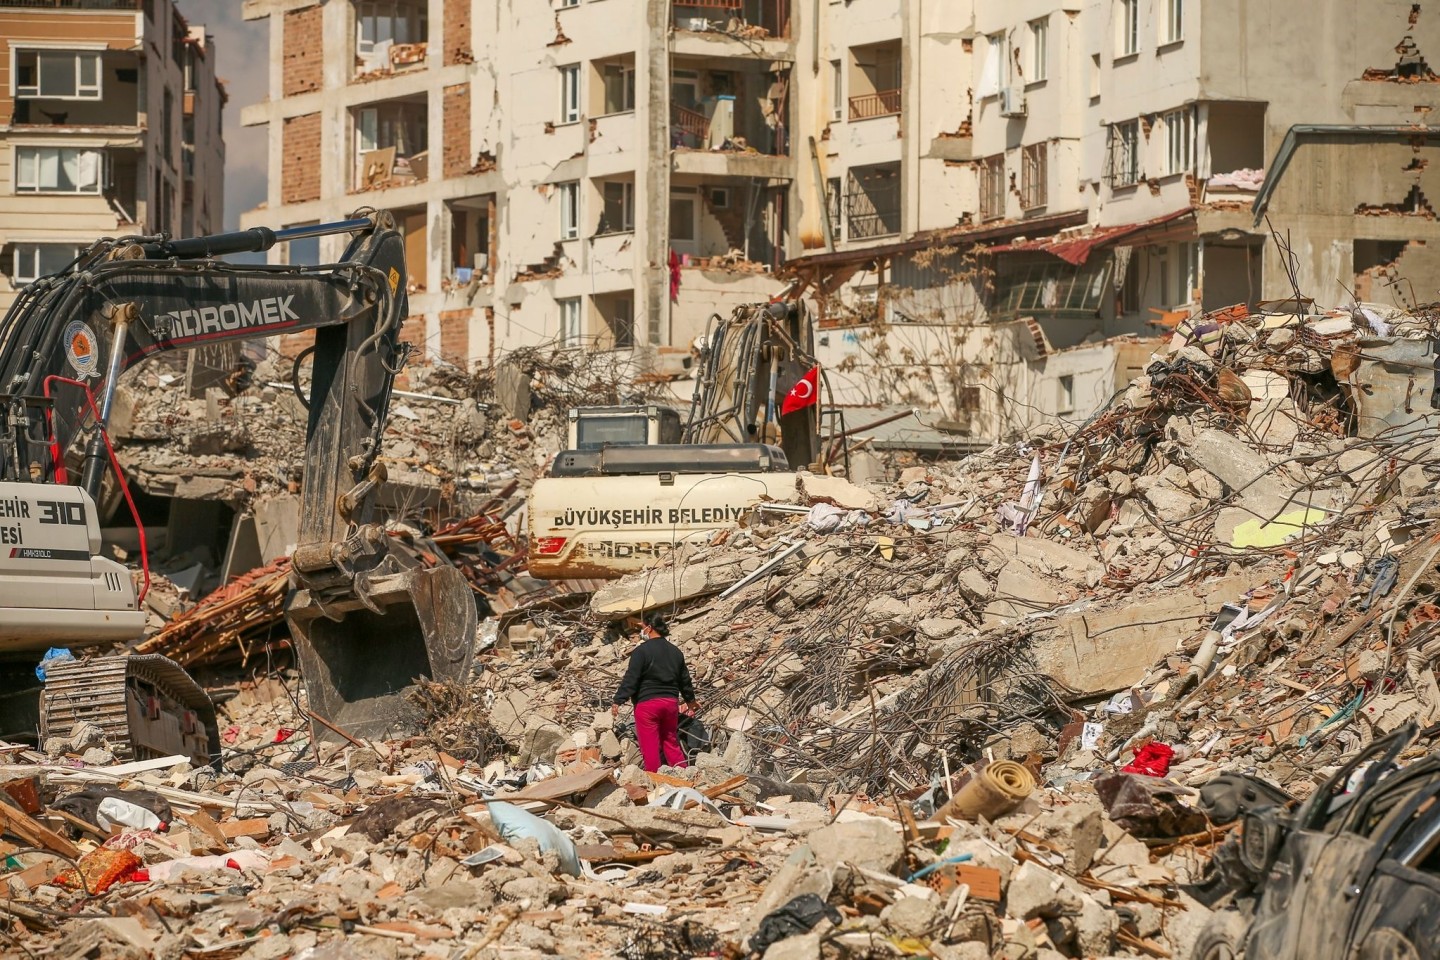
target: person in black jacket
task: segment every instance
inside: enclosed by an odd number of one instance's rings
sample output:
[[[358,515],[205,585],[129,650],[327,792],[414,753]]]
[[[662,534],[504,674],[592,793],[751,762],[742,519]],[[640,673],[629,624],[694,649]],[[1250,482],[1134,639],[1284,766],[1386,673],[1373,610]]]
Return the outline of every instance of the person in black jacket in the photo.
[[[649,614],[640,629],[642,642],[631,654],[626,672],[612,701],[612,715],[618,715],[621,703],[634,703],[636,733],[646,771],[657,772],[664,761],[675,767],[687,767],[686,757],[678,736],[680,701],[684,700],[686,713],[691,716],[698,709],[693,684],[683,653],[668,640],[668,630],[664,620],[657,614]]]

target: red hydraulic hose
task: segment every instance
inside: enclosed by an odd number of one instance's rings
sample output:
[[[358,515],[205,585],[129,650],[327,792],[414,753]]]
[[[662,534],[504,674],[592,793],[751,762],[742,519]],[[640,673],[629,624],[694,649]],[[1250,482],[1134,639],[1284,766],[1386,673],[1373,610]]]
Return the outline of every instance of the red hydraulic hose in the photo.
[[[43,392],[46,399],[50,399],[51,383],[58,382],[78,387],[84,391],[87,405],[98,426],[107,451],[109,460],[138,531],[143,578],[142,587],[137,597],[137,606],[143,603],[151,584],[148,550],[145,530],[124,474],[119,463],[90,388],[87,383],[57,375],[51,375],[46,378],[43,385]],[[55,465],[56,479],[63,484],[67,477],[58,446],[52,442],[52,459]],[[52,439],[54,434],[52,421],[51,428]]]

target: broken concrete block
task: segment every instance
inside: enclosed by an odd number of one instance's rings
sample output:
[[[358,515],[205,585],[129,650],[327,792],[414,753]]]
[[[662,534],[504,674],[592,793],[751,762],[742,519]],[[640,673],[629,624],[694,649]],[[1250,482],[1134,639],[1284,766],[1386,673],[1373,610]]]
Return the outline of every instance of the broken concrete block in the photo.
[[[817,960],[820,956],[820,935],[814,932],[787,938],[770,945],[763,955],[763,960]]]
[[[935,898],[927,898],[915,896],[906,896],[898,899],[881,912],[881,921],[889,926],[897,936],[926,940],[935,934],[940,918],[941,906]]]
[[[955,582],[956,587],[964,598],[974,604],[982,603],[989,599],[994,589],[993,584],[977,569],[973,567],[966,567],[957,574]]]
[[[1063,878],[1032,861],[1027,861],[1012,875],[1005,899],[1005,912],[1011,918],[1025,920],[1039,917],[1048,919],[1081,910],[1080,897],[1076,896],[1066,885]]]
[[[867,819],[836,823],[811,833],[808,840],[820,864],[833,869],[842,862],[869,869],[892,873],[904,855],[904,844],[899,832],[889,821],[873,818]]]
[[[1295,491],[1255,449],[1238,438],[1214,429],[1199,430],[1186,451],[1199,465],[1216,477],[1235,494],[1236,502],[1266,518],[1281,513],[1295,495]]]
[[[1177,523],[1192,517],[1201,508],[1201,502],[1183,491],[1167,485],[1156,485],[1144,490],[1142,496],[1150,505],[1160,520],[1169,523]]]
[[[989,624],[1018,620],[1029,613],[1051,609],[1065,602],[1067,598],[1052,586],[1052,580],[1031,570],[1022,560],[1011,560],[1000,570],[993,598],[984,611],[984,623]]]
[[[749,933],[757,928],[760,920],[795,897],[810,893],[827,900],[833,888],[832,870],[819,864],[811,846],[802,843],[773,874],[761,894],[754,909],[749,912],[750,922]]]
[[[879,511],[880,501],[876,495],[839,477],[822,476],[802,471],[796,474],[796,487],[803,503],[812,504],[819,502],[828,503],[844,509],[855,509],[871,512]]]
[[[1073,803],[1048,810],[1034,819],[1028,829],[1063,851],[1066,872],[1074,876],[1080,875],[1089,869],[1103,841],[1102,810],[1097,798],[1083,796]]]

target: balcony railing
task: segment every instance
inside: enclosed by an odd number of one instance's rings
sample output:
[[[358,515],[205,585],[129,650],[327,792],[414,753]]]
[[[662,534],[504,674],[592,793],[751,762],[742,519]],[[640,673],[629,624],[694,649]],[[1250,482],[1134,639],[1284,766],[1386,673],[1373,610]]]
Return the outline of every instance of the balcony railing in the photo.
[[[700,144],[704,143],[709,131],[709,119],[701,112],[676,104],[671,104],[672,122],[673,126],[684,134],[695,138]]]
[[[849,120],[859,120],[892,115],[898,115],[901,111],[901,89],[893,89],[851,97],[849,101]]]
[[[0,7],[11,7],[61,9],[133,10],[141,9],[145,0],[0,0]]]
[[[870,239],[898,234],[900,230],[898,195],[888,190],[891,195],[876,198],[862,191],[846,195],[848,240]]]
[[[675,26],[681,29],[724,29],[724,22],[732,18],[742,18],[746,17],[744,0],[671,0]],[[753,16],[758,12],[758,20],[748,25],[762,29],[768,37],[788,37],[790,32],[790,0],[764,0],[757,11],[753,7],[749,15]],[[710,27],[691,26],[691,19],[710,20]]]

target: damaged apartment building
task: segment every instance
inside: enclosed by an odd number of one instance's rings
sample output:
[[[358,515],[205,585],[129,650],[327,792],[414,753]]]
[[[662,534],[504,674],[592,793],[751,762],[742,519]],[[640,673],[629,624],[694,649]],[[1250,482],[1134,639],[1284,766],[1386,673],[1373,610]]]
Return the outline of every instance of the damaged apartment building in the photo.
[[[10,307],[20,286],[64,268],[97,237],[165,231],[178,236],[211,233],[221,228],[224,149],[220,123],[227,93],[216,77],[214,43],[203,26],[189,24],[169,0],[0,0],[0,172],[0,312]]]
[[[1440,228],[1433,205],[1435,136],[1427,124],[1440,95],[1427,55],[1440,57],[1440,10],[1412,2],[1123,0],[921,3],[902,0],[853,0],[816,45],[833,78],[833,114],[818,139],[825,188],[799,190],[807,212],[826,202],[828,225],[803,220],[808,249],[788,263],[821,307],[820,352],[839,398],[851,402],[898,399],[939,409],[949,428],[981,439],[1015,435],[1047,417],[1082,420],[1146,366],[1155,341],[1199,313],[1303,296],[1329,305],[1372,300],[1409,308],[1433,300]]]
[[[601,349],[675,345],[682,360],[713,312],[773,295],[776,270],[799,245],[791,236],[793,186],[804,142],[792,136],[796,44],[790,0],[672,3],[668,0],[351,0],[246,0],[245,17],[269,22],[271,98],[244,111],[245,124],[268,126],[270,183],[267,203],[245,215],[243,225],[293,225],[335,219],[366,204],[393,210],[407,232],[411,321],[406,334],[424,359],[486,364],[507,348],[555,341]],[[339,248],[313,247],[275,253],[295,259],[332,256]]]
[[[268,128],[270,195],[243,223],[287,226],[329,220],[366,205],[396,210],[410,238],[411,339],[425,359],[484,366],[508,348],[555,341],[596,349],[659,348],[660,368],[681,364],[712,313],[779,293],[789,281],[817,306],[820,356],[839,404],[907,403],[935,409],[947,430],[977,440],[1017,434],[1044,417],[1082,418],[1145,366],[1154,343],[1198,312],[1302,296],[1336,304],[1356,297],[1410,306],[1426,300],[1436,224],[1429,166],[1440,14],[1412,2],[1123,0],[989,2],[985,0],[545,0],[246,0],[246,17],[268,21],[270,99],[245,110],[245,123]],[[339,250],[315,245],[275,257],[330,258]],[[1281,43],[1300,15],[1307,27],[1303,43]]]

